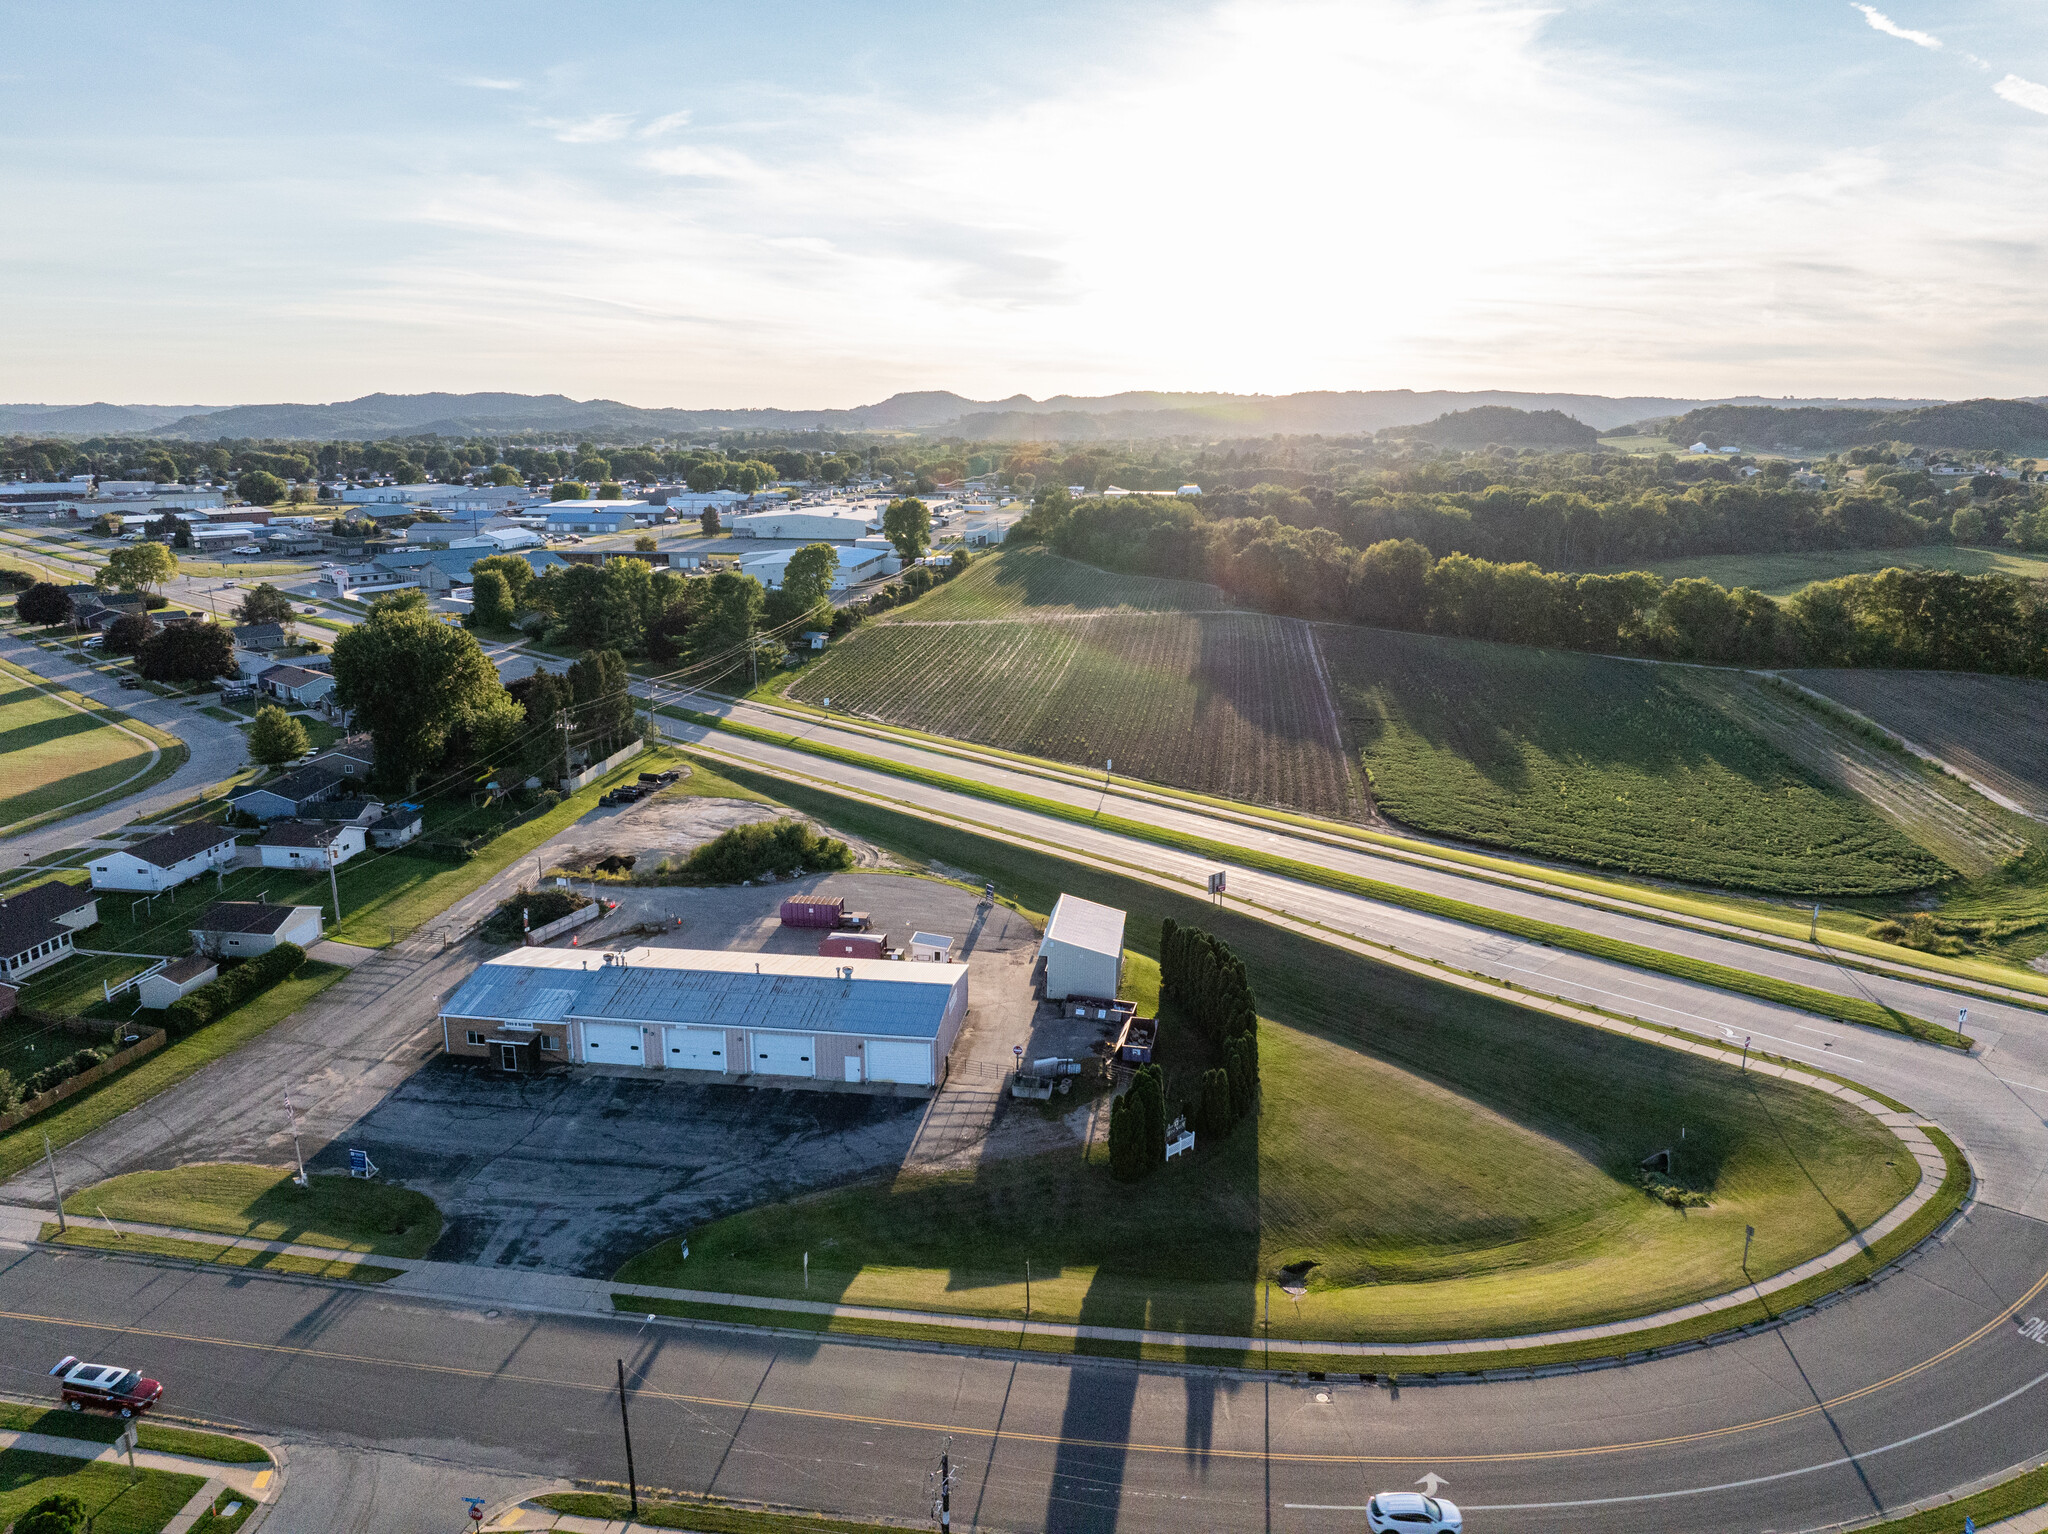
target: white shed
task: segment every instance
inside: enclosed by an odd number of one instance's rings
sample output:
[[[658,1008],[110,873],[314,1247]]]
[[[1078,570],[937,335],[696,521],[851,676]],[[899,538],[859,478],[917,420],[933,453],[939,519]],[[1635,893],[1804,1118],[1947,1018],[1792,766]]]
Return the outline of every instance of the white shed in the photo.
[[[194,956],[176,959],[164,968],[136,982],[135,989],[142,1007],[154,1010],[165,1010],[175,1002],[218,976],[218,964],[211,958]]]
[[[1115,999],[1120,985],[1126,912],[1063,893],[1056,903],[1038,951],[1046,998],[1056,1001],[1076,997]]]
[[[952,937],[919,931],[911,934],[911,955],[913,960],[941,962],[951,962]]]

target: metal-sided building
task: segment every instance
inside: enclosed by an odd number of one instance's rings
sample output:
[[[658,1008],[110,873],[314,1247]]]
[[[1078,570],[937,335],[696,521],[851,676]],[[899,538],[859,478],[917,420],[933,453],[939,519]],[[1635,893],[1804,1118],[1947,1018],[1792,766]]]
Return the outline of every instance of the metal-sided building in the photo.
[[[811,955],[643,948],[611,953],[525,947],[481,964],[441,1009],[445,1051],[514,1072],[561,1063],[696,1071],[777,1086],[801,1085],[805,1080],[934,1087],[945,1081],[949,1057],[965,1019],[969,992],[967,966]]]
[[[1115,1000],[1121,979],[1126,912],[1063,893],[1056,902],[1037,954],[1046,999],[1063,1000],[1073,997]]]
[[[737,537],[852,543],[875,530],[876,524],[868,514],[842,505],[806,507],[791,507],[739,514],[728,518],[726,524],[730,532]]]

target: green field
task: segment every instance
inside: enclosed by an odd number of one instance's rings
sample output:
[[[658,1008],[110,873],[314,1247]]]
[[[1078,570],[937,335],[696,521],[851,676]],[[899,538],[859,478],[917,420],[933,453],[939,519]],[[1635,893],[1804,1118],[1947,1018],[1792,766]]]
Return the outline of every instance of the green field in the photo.
[[[1352,807],[1350,772],[1309,627],[1297,620],[1248,613],[1127,610],[1098,613],[1063,610],[1023,618],[929,620],[930,608],[980,578],[980,567],[911,607],[914,618],[868,624],[833,646],[786,689],[793,699],[992,746],[1095,768],[1114,760],[1119,773],[1237,799],[1343,817]],[[1086,567],[1032,560],[1020,567],[1071,592],[1089,584],[1070,575]],[[984,606],[987,592],[968,589],[965,598]],[[988,583],[1016,566],[1007,555]]]
[[[1584,655],[1385,631],[1327,626],[1318,631],[1344,714],[1383,813],[1418,830],[1641,875],[1765,892],[1804,895],[1874,895],[1920,888],[1952,877],[1952,870],[1909,840],[1862,800],[1822,781],[1771,744],[1681,686],[1678,674],[1656,666]]]
[[[964,573],[899,610],[883,615],[877,622],[933,622],[1098,612],[1210,611],[1232,605],[1218,588],[1203,583],[1111,573],[1031,547],[980,556]]]
[[[292,1183],[293,1168],[226,1163],[205,1163],[121,1175],[70,1196],[64,1205],[70,1215],[89,1220],[102,1213],[112,1219],[379,1255],[415,1258],[424,1255],[441,1233],[442,1219],[438,1208],[423,1193],[333,1173],[314,1176],[303,1190]]]
[[[1260,1028],[1265,1107],[1258,1123],[1129,1189],[1074,1153],[985,1163],[973,1173],[895,1179],[743,1213],[692,1231],[687,1261],[667,1242],[628,1264],[617,1280],[802,1297],[802,1253],[810,1252],[810,1298],[910,1305],[944,1311],[1022,1315],[1024,1262],[1032,1262],[1034,1313],[1044,1318],[1250,1336],[1259,1287],[1289,1263],[1314,1262],[1305,1299],[1274,1311],[1275,1335],[1421,1340],[1462,1335],[1504,1335],[1641,1314],[1739,1286],[1743,1226],[1758,1228],[1751,1273],[1774,1272],[1828,1249],[1893,1205],[1917,1180],[1917,1166],[1877,1122],[1812,1091],[1475,996],[1153,888],[825,793],[780,785],[786,802],[913,859],[937,859],[1038,912],[1062,890],[1126,908],[1133,949],[1151,949],[1162,915],[1211,927],[1243,956],[1268,1021]],[[1709,1207],[1676,1211],[1632,1185],[1639,1160],[1669,1147],[1679,1180],[1709,1194]],[[1189,1089],[1170,1028],[1164,1045],[1171,1102]]]
[[[6,762],[5,797],[0,797],[0,829],[109,791],[144,771],[153,747],[139,729],[131,733],[114,727],[101,708],[67,694],[62,689],[38,687],[12,667],[0,670],[0,755]]]
[[[1958,571],[1968,575],[2003,573],[2030,580],[2048,579],[2048,557],[1972,547],[1927,545],[1901,549],[1875,550],[1838,550],[1769,554],[1705,555],[1612,567],[1616,570],[1644,569],[1667,580],[1702,577],[1729,588],[1748,587],[1775,596],[1787,596],[1814,582],[1897,567]]]

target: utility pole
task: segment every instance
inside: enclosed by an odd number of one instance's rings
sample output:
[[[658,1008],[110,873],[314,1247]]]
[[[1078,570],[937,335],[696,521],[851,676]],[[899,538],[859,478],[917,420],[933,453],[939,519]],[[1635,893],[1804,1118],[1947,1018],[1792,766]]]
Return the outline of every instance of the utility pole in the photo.
[[[950,1436],[943,1443],[935,1487],[928,1476],[927,1483],[933,1494],[932,1511],[939,1529],[945,1534],[950,1530],[950,1496],[952,1476],[950,1464]]]
[[[294,1183],[303,1189],[309,1185],[309,1179],[304,1167],[300,1137],[295,1110],[287,1090],[283,1096],[294,1141],[295,1154],[298,1170]]]
[[[338,893],[338,880],[336,871],[339,858],[339,849],[330,842],[327,851],[327,857],[330,875],[330,885],[334,908],[336,925],[340,923],[342,916]]]
[[[46,1159],[56,1204],[57,1217],[61,1233],[68,1232],[68,1224],[66,1220],[60,1186],[54,1162],[53,1152],[47,1131],[42,1134],[45,1142]]]
[[[632,1518],[637,1519],[639,1511],[637,1496],[637,1479],[634,1465],[628,1413],[623,1358],[617,1362],[619,1400],[628,1473],[629,1495]]]

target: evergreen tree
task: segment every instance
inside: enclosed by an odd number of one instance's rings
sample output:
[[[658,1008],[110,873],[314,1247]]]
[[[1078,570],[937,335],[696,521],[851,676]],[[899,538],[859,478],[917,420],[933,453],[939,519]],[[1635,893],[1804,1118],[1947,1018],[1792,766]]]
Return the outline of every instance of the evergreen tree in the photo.
[[[1140,1116],[1137,1137],[1138,1176],[1145,1176],[1164,1163],[1166,1118],[1163,1071],[1157,1064],[1148,1064],[1140,1069],[1129,1093]]]
[[[1196,1129],[1199,1138],[1223,1138],[1234,1126],[1235,1116],[1228,1072],[1219,1068],[1205,1072],[1201,1081],[1201,1092],[1196,1119]]]
[[[1132,1159],[1131,1105],[1127,1095],[1120,1094],[1112,1099],[1108,1140],[1111,1175],[1121,1181],[1133,1181]]]

